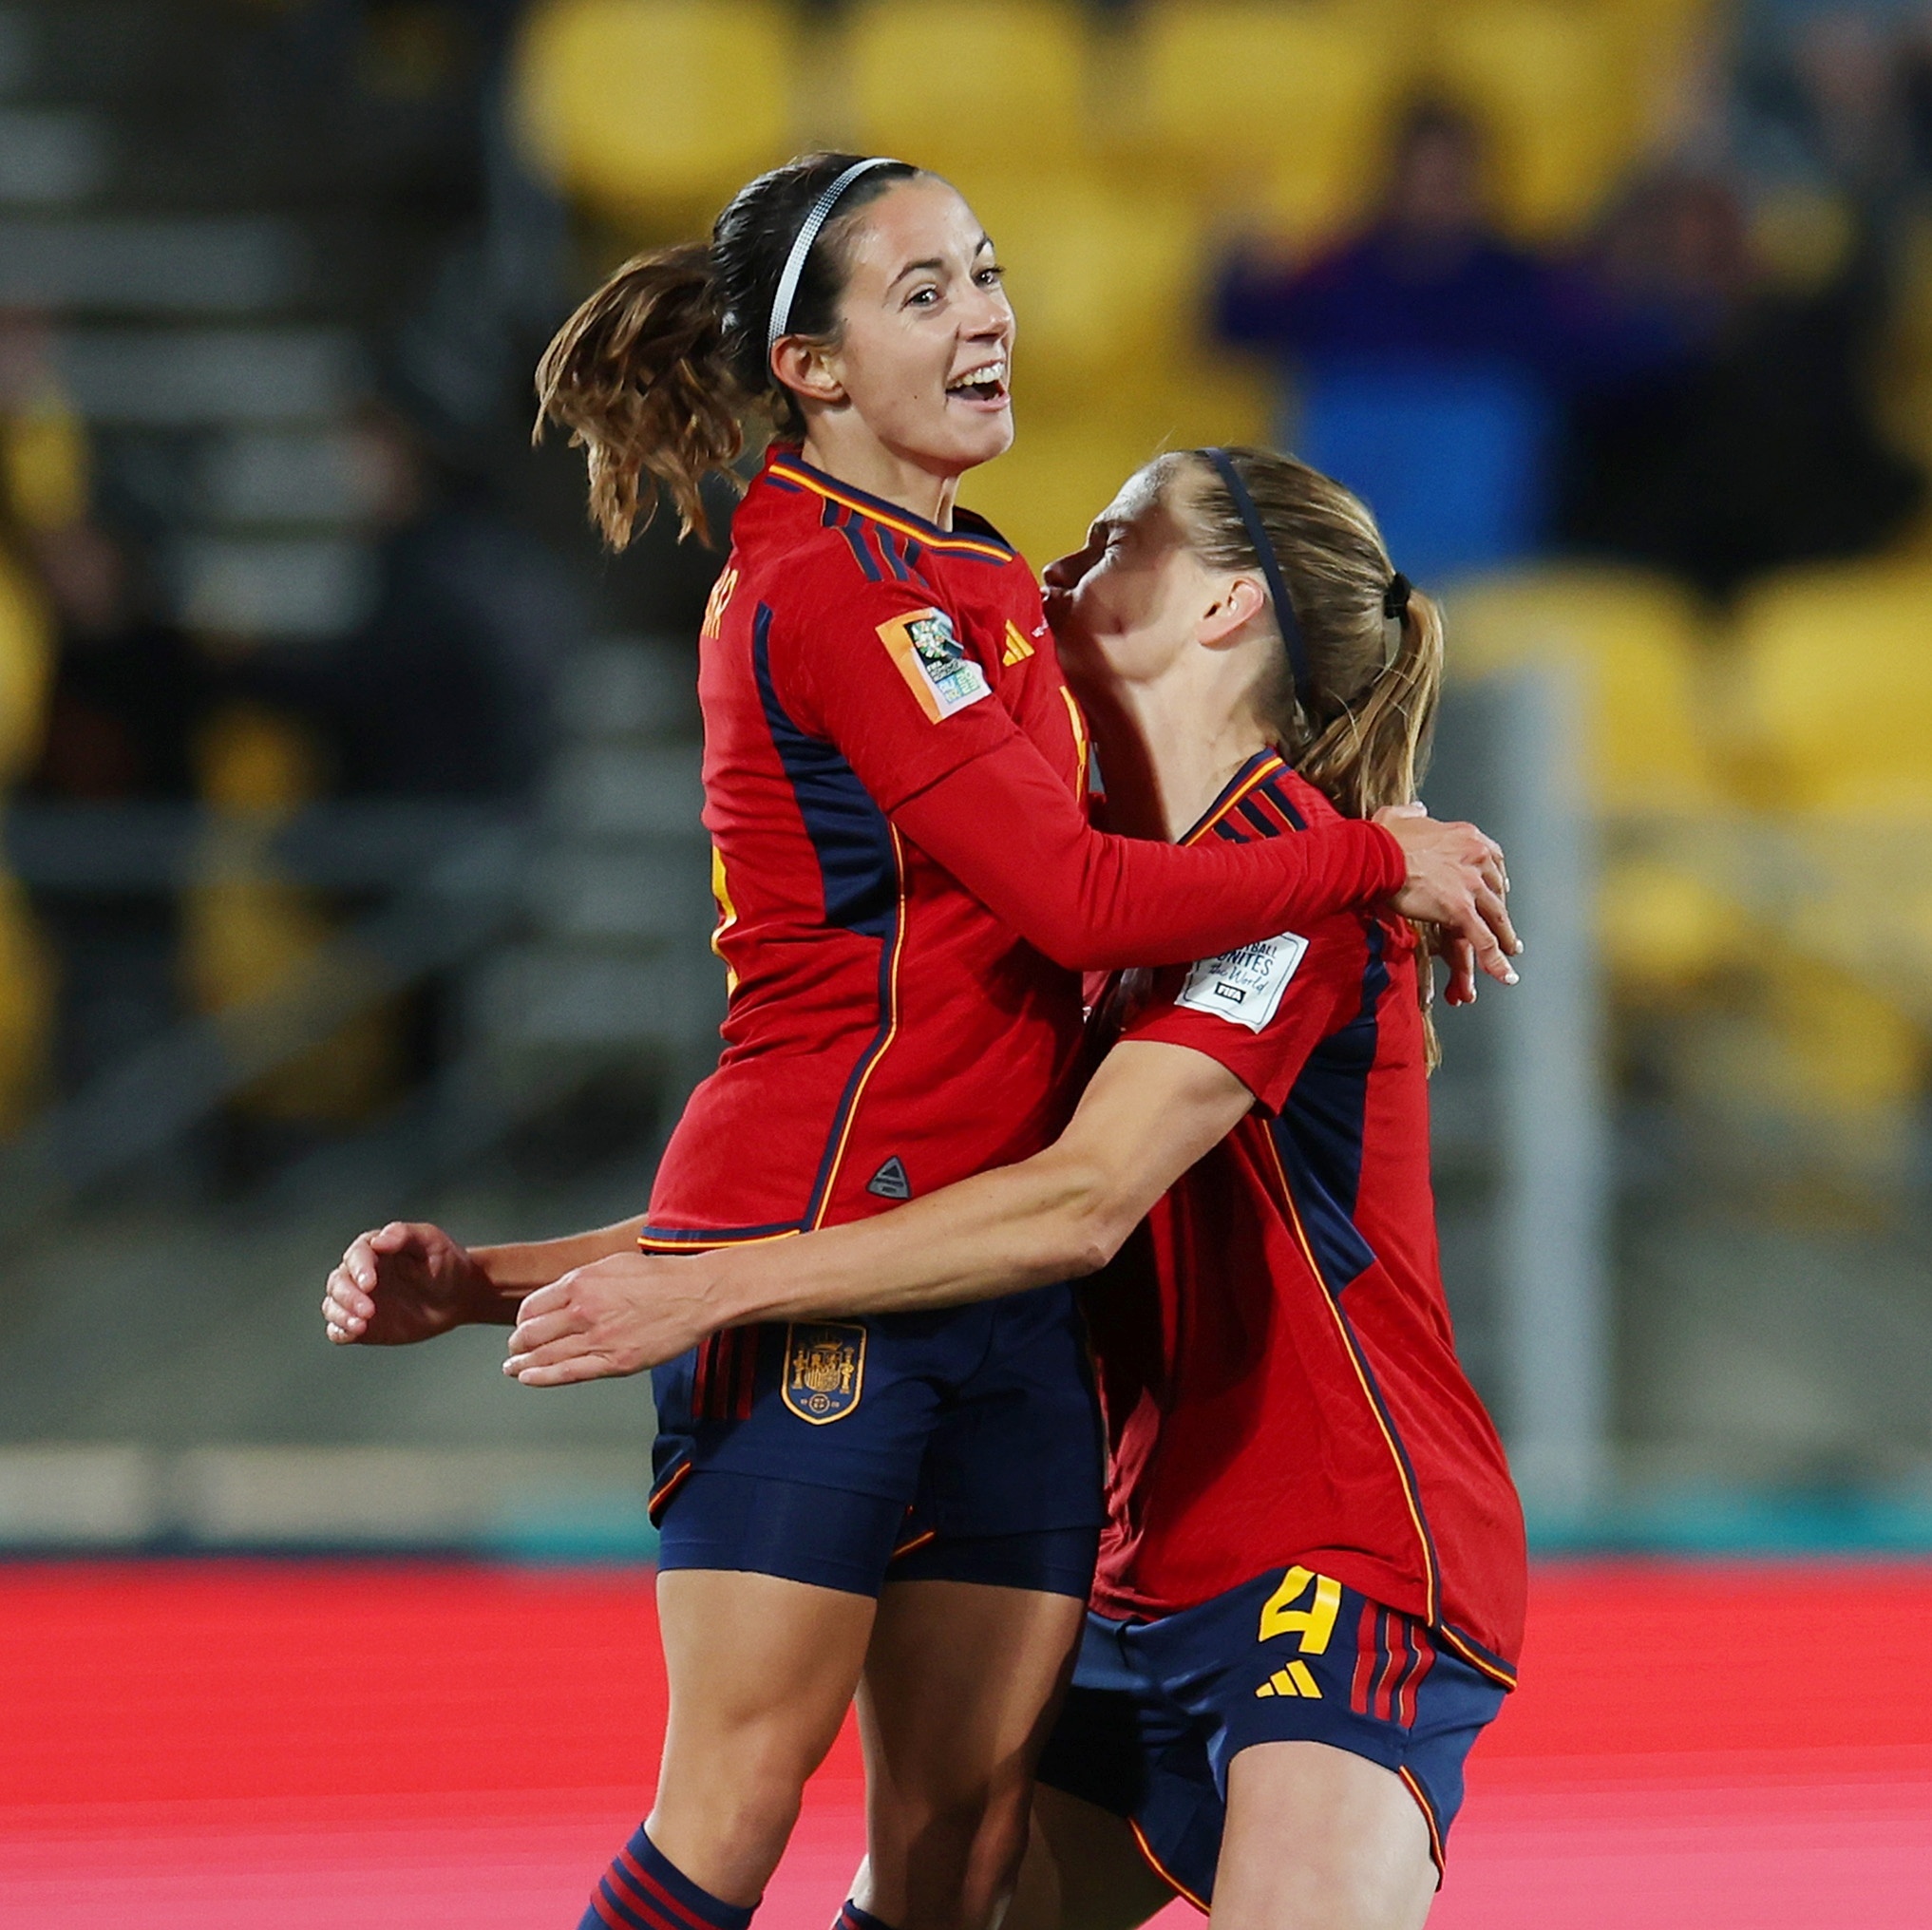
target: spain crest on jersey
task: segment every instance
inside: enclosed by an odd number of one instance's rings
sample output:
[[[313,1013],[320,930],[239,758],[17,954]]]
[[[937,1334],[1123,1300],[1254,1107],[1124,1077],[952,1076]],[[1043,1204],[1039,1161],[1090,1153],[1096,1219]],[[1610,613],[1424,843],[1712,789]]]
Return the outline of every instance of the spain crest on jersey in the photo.
[[[824,1425],[841,1419],[857,1406],[862,1396],[866,1338],[866,1328],[857,1324],[830,1322],[788,1325],[782,1394],[786,1409],[811,1425]]]

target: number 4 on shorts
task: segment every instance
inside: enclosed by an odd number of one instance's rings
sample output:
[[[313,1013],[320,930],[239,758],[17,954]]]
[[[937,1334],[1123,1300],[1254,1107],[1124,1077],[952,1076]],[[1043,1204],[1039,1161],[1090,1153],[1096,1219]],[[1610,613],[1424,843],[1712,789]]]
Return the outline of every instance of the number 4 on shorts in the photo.
[[[1341,1585],[1336,1581],[1298,1566],[1288,1568],[1279,1585],[1260,1611],[1259,1639],[1264,1642],[1288,1634],[1300,1634],[1299,1652],[1303,1655],[1324,1655],[1330,1642],[1341,1601]],[[1313,1586],[1313,1599],[1306,1607],[1297,1605]]]

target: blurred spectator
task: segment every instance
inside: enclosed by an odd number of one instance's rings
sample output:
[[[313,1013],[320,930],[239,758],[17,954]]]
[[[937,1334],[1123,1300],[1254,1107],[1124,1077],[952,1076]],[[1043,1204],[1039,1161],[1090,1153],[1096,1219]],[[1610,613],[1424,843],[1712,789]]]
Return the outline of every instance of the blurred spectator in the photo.
[[[444,464],[401,417],[387,409],[369,411],[358,431],[378,528],[378,588],[373,612],[354,634],[318,662],[261,660],[247,675],[258,693],[294,703],[324,723],[341,794],[357,797],[519,797],[528,793],[540,773],[549,743],[551,700],[558,667],[584,634],[586,617],[574,580],[542,544],[494,506],[484,483]]]
[[[1424,103],[1400,128],[1383,204],[1367,232],[1299,270],[1244,252],[1229,261],[1219,291],[1218,326],[1227,339],[1291,356],[1300,379],[1301,414],[1289,440],[1304,459],[1343,478],[1373,504],[1404,568],[1423,577],[1505,562],[1530,551],[1544,535],[1549,445],[1562,398],[1674,358],[1684,343],[1669,310],[1615,296],[1594,274],[1520,249],[1500,233],[1486,191],[1484,147],[1476,123],[1455,108]]]
[[[1809,558],[1859,554],[1883,544],[1918,509],[1924,488],[1919,470],[1878,433],[1870,369],[1886,319],[1888,286],[1876,219],[1860,222],[1818,281],[1809,284],[1775,275],[1752,249],[1743,209],[1733,186],[1707,176],[1674,171],[1642,182],[1607,219],[1599,255],[1606,279],[1643,303],[1670,312],[1699,350],[1684,363],[1639,372],[1578,403],[1557,532],[1570,545],[1667,568],[1721,596],[1756,572]]]
[[[180,630],[153,616],[120,543],[92,522],[78,521],[34,534],[29,546],[59,627],[59,653],[42,753],[29,787],[39,795],[69,801],[185,801],[193,795],[191,741],[208,693],[204,665]]]
[[[1927,85],[1931,28],[1923,0],[1748,0],[1740,11],[1734,141],[1737,159],[1760,184],[1836,186],[1868,197],[1886,196],[1932,169],[1932,91]]]

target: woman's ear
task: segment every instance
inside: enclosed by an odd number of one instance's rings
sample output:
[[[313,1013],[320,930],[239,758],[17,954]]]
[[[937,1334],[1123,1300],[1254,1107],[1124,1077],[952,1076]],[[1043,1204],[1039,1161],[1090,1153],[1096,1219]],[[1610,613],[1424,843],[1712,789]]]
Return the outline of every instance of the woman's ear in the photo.
[[[773,348],[770,358],[773,372],[782,386],[808,400],[829,406],[841,404],[848,399],[843,386],[829,367],[831,352],[825,347],[800,336],[786,336]]]
[[[1252,577],[1237,576],[1228,579],[1203,614],[1198,632],[1200,641],[1207,647],[1218,647],[1232,641],[1266,606],[1266,597],[1259,583]]]

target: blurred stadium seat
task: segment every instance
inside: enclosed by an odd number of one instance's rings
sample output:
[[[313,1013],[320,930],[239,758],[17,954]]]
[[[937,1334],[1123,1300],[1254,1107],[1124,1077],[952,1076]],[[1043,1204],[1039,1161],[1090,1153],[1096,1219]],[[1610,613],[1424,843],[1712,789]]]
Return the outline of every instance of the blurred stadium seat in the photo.
[[[42,1095],[49,1069],[54,993],[51,963],[23,892],[0,861],[0,1137],[17,1130]],[[0,797],[33,760],[39,750],[52,665],[47,619],[23,571],[0,553]]]
[[[1760,802],[1777,809],[1932,809],[1932,570],[1922,563],[1866,563],[1793,571],[1764,582],[1744,596],[1736,615],[1736,711],[1742,749]]]
[[[55,1007],[55,977],[52,961],[21,888],[13,879],[0,871],[0,1140],[21,1129],[45,1095],[50,1069],[50,1047]]]
[[[1785,1197],[1791,1205],[1846,1203],[1845,1188],[1894,1188],[1912,1157],[1915,1118],[1923,1102],[1932,1053],[1924,1028],[1867,975],[1823,963],[1814,954],[1768,938],[1759,944],[1752,971],[1714,1016],[1681,1038],[1672,1072],[1689,1097],[1733,1130],[1742,1125],[1766,1174],[1783,1174]],[[1765,1158],[1780,1143],[1787,1156]]]
[[[1431,12],[1430,75],[1435,85],[1480,117],[1493,141],[1497,191],[1506,214],[1523,234],[1539,237],[1560,235],[1585,220],[1635,153],[1641,128],[1634,48],[1611,8],[1552,0],[1479,0]]]
[[[611,217],[668,229],[704,223],[745,180],[784,159],[791,148],[798,39],[792,9],[767,0],[543,0],[530,13],[517,51],[514,86],[518,121],[530,152],[553,182]]]
[[[1108,505],[1128,476],[1162,449],[1266,441],[1272,393],[1267,379],[1233,364],[1201,366],[1184,357],[1153,376],[1111,386],[1105,407],[1036,408],[1022,403],[1013,454],[963,479],[960,501],[992,520],[1036,569],[1082,544],[1089,522]],[[1032,393],[1030,376],[1021,374],[1023,392]]]
[[[1533,662],[1562,662],[1582,674],[1587,712],[1589,803],[1610,818],[1698,820],[1722,802],[1701,690],[1707,619],[1693,596],[1668,578],[1609,567],[1559,564],[1478,579],[1448,597],[1448,650],[1452,676],[1479,676]],[[1609,839],[1597,894],[1597,923],[1602,961],[1619,1001],[1674,1002],[1749,956],[1759,937],[1733,891],[1720,887],[1721,868],[1699,863],[1657,825],[1638,823]]]
[[[1099,173],[1083,169],[1040,173],[984,168],[961,174],[957,180],[995,244],[1020,320],[1015,364],[1027,406],[1073,401],[1090,408],[1096,399],[1091,384],[1111,377],[1139,382],[1169,367],[1195,331],[1206,271],[1202,239],[1188,206],[1170,195],[1133,193]]]
[[[939,172],[965,174],[988,163],[1032,167],[1079,154],[1089,142],[1090,19],[1084,8],[1047,0],[861,0],[847,19],[842,49],[854,142],[865,151],[898,155]]]
[[[47,617],[28,576],[9,558],[0,551],[0,790],[18,779],[38,754],[52,671],[52,644]]]
[[[1140,17],[1134,47],[1135,107],[1129,116],[1136,141],[1168,178],[1256,216],[1289,238],[1305,242],[1332,231],[1358,213],[1373,189],[1392,103],[1406,75],[1409,52],[1390,23],[1351,0],[1312,0],[1297,5],[1254,4],[1254,0],[1157,0]]]
[[[198,880],[182,897],[184,972],[192,1000],[201,1011],[218,1013],[273,995],[319,956],[332,935],[333,922],[313,894],[277,877],[265,844],[290,813],[312,801],[322,789],[318,754],[305,731],[292,721],[253,705],[236,704],[218,713],[204,728],[198,748],[199,784],[214,820],[201,854]],[[393,1092],[397,1067],[394,1021],[388,1012],[372,1012],[348,1023],[332,1037],[257,1083],[239,1108],[265,1119],[347,1121],[365,1116]]]
[[[1584,672],[1591,710],[1591,794],[1599,807],[1611,810],[1701,809],[1715,804],[1719,795],[1697,688],[1706,620],[1692,595],[1665,577],[1610,567],[1557,565],[1520,570],[1469,583],[1448,597],[1448,650],[1452,675],[1479,675],[1527,661],[1562,661]]]

